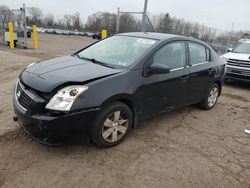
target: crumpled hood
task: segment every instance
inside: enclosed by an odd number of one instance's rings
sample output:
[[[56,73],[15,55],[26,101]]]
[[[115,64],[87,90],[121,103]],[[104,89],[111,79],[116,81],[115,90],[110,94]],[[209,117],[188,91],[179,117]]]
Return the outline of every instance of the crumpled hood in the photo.
[[[66,83],[81,83],[90,81],[109,76],[124,71],[119,69],[114,69],[106,67],[84,60],[71,56],[66,56],[62,57],[40,62],[26,68],[21,74],[20,79],[23,83],[32,88],[36,90],[48,93],[57,87]]]
[[[237,53],[230,52],[223,55],[223,56],[228,59],[234,59],[238,60],[249,61],[250,63],[250,58],[249,60],[250,54],[247,54]]]

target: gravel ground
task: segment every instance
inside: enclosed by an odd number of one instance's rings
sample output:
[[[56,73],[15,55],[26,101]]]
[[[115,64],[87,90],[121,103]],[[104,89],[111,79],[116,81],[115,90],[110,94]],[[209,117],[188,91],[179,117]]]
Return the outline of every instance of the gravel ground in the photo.
[[[85,37],[61,36],[44,34],[39,36],[39,49],[35,50],[16,49],[12,50],[0,45],[0,169],[0,187],[131,187],[241,187],[250,188],[250,136],[244,135],[244,129],[250,126],[250,84],[231,82],[224,86],[222,94],[215,108],[210,111],[203,111],[194,106],[184,108],[167,113],[145,121],[143,126],[131,132],[127,139],[119,146],[108,149],[100,149],[88,143],[80,145],[75,144],[54,148],[43,146],[35,142],[20,129],[17,123],[12,121],[13,112],[10,94],[20,71],[31,62],[69,54],[94,41]]]

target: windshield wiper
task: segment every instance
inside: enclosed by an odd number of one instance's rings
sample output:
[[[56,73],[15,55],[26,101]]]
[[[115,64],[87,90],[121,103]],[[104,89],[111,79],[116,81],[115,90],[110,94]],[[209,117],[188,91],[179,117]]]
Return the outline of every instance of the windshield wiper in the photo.
[[[96,64],[97,64],[107,67],[111,68],[115,68],[115,67],[109,64],[101,62],[93,58],[80,57],[79,54],[76,54],[78,58],[90,61]]]

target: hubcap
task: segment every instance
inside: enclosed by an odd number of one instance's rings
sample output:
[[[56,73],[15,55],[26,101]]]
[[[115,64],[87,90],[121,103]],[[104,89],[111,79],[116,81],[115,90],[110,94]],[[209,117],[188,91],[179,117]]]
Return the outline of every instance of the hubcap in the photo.
[[[127,132],[129,121],[121,112],[122,111],[115,111],[106,119],[103,125],[102,134],[103,137],[105,141],[110,142],[115,142],[121,139],[125,134]]]
[[[219,94],[218,91],[217,87],[215,87],[211,89],[208,99],[208,105],[209,107],[213,107],[215,104],[217,100]]]

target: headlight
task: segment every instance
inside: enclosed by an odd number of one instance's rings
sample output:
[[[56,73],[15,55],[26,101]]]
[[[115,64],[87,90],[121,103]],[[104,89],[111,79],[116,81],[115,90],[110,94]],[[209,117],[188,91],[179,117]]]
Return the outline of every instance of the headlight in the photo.
[[[74,102],[80,94],[87,90],[88,88],[88,86],[76,85],[71,85],[73,86],[68,86],[58,91],[57,94],[52,97],[49,102],[46,106],[45,108],[47,109],[61,111],[69,111],[71,108]]]
[[[39,62],[34,62],[30,64],[26,67],[29,67]]]
[[[221,57],[220,55],[220,59],[221,59],[227,63],[228,59],[222,55]]]

